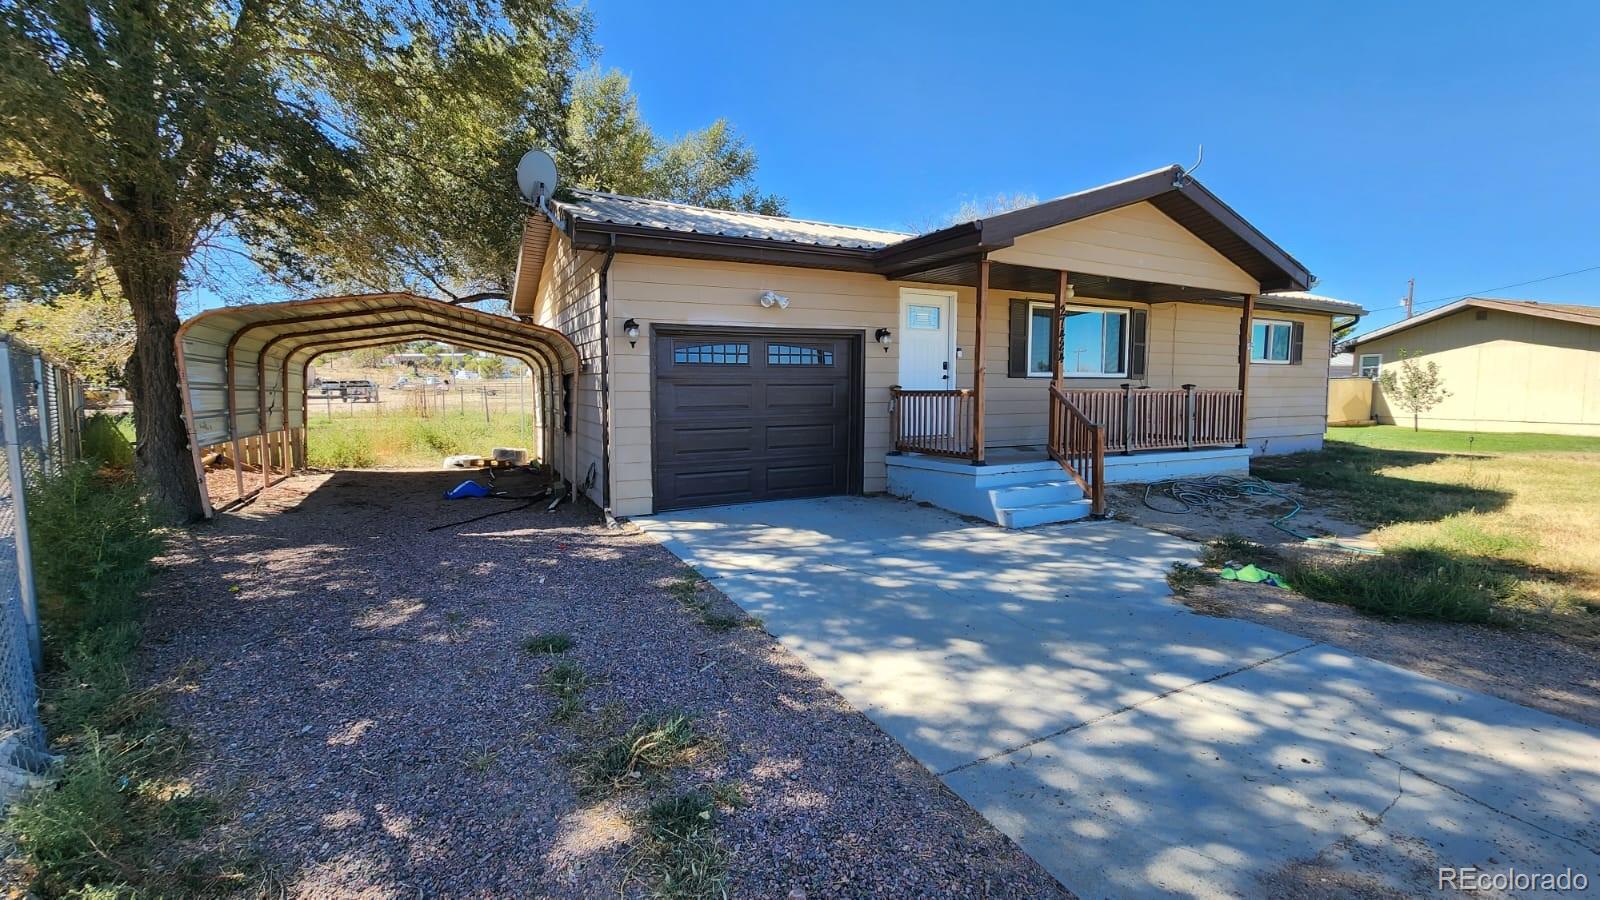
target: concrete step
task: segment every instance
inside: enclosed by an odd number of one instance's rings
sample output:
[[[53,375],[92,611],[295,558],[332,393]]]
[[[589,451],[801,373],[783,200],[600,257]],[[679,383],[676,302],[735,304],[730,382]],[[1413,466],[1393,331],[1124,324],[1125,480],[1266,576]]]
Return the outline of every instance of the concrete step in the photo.
[[[1062,478],[1054,478],[1023,484],[1013,485],[990,490],[989,495],[995,508],[1014,508],[1053,502],[1064,503],[1082,498],[1084,494],[1076,482]]]
[[[1019,529],[1038,525],[1065,522],[1085,518],[1092,514],[1092,502],[1085,498],[1066,502],[1046,502],[1014,507],[999,508],[995,510],[997,523],[1008,528]]]

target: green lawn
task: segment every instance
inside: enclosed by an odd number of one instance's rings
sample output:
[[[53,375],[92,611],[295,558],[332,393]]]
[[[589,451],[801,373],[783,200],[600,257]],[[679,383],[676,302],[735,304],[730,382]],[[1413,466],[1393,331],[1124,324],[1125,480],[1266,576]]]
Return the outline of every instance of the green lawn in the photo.
[[[1296,481],[1310,490],[1311,501],[1324,503],[1346,518],[1368,526],[1387,557],[1352,561],[1329,571],[1300,572],[1299,586],[1309,594],[1382,612],[1438,618],[1534,625],[1566,633],[1600,637],[1600,439],[1526,434],[1473,434],[1381,427],[1330,429],[1324,451],[1256,460],[1252,471],[1274,481]]]
[[[1482,433],[1428,430],[1414,431],[1408,427],[1392,426],[1331,428],[1327,434],[1327,440],[1387,450],[1414,450],[1459,453],[1512,453],[1545,452],[1600,453],[1600,437],[1571,436],[1524,433]]]

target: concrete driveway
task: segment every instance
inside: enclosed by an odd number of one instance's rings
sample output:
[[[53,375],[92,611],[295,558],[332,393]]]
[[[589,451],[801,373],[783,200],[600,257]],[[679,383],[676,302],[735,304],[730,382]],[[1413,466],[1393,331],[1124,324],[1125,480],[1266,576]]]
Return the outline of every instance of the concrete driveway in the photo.
[[[1118,522],[1083,523],[1012,532],[887,498],[831,498],[743,505],[662,515],[635,521],[756,617],[810,666],[1075,892],[1083,896],[1270,896],[1434,891],[1440,866],[1580,873],[1600,887],[1600,732],[1257,624],[1196,615],[1170,598],[1163,576],[1173,561],[1194,559],[1194,544]]]

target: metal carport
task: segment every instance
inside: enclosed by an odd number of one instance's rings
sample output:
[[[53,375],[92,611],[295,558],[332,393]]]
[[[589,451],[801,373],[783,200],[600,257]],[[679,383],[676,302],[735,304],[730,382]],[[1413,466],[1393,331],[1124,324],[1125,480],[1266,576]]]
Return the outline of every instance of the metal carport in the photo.
[[[306,379],[311,360],[325,353],[427,338],[523,360],[533,372],[538,420],[544,425],[537,437],[537,456],[571,479],[560,458],[575,459],[575,437],[565,424],[570,379],[582,366],[574,344],[560,331],[407,293],[377,293],[217,308],[187,319],[176,336],[176,349],[189,442],[207,516],[213,515],[201,456],[205,448],[229,444],[236,468],[249,440],[269,473],[276,461],[285,471],[305,465]]]

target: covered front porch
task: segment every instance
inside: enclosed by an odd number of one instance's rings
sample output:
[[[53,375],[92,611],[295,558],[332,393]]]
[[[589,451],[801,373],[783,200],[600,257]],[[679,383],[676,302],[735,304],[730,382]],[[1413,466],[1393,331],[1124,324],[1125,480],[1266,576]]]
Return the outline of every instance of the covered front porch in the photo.
[[[1252,329],[1258,293],[1208,289],[995,261],[987,252],[969,262],[909,275],[917,282],[964,286],[953,311],[959,339],[950,387],[894,385],[890,389],[889,492],[1013,527],[1106,514],[1106,484],[1247,470],[1250,451],[1246,442]],[[1296,324],[1285,339],[1304,341],[1304,328]],[[902,346],[903,359],[916,359],[917,350]],[[917,323],[903,316],[901,325],[909,332]],[[902,365],[901,374],[915,376],[914,366]]]

